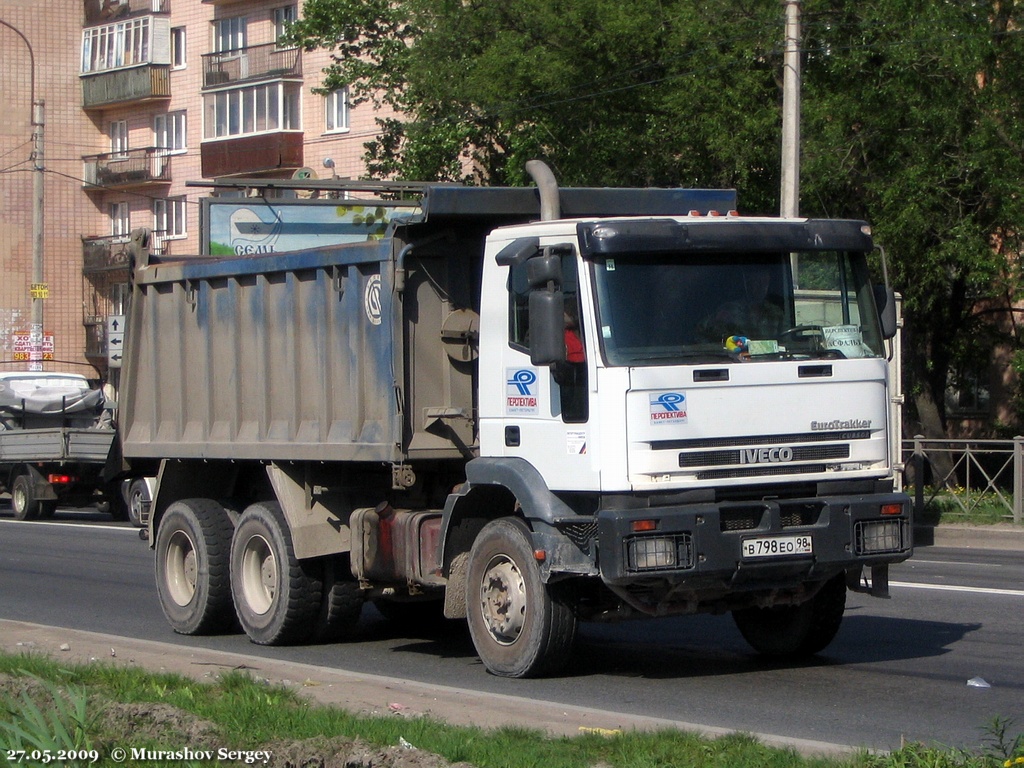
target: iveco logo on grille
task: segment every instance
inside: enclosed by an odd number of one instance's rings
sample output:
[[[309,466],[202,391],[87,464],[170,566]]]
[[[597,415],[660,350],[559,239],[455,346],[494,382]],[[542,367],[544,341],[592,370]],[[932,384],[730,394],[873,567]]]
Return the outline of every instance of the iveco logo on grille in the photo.
[[[782,447],[778,448],[763,448],[741,449],[740,454],[740,464],[755,464],[789,462],[793,460],[793,449],[789,447]]]

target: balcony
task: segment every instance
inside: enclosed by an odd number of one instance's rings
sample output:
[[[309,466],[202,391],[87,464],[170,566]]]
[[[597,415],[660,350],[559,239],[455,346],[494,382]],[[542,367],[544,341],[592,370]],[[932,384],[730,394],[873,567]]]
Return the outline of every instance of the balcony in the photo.
[[[201,175],[205,178],[215,178],[224,176],[262,174],[270,172],[292,171],[303,166],[303,133],[299,131],[260,134],[205,142],[201,146]]]
[[[301,50],[297,48],[279,48],[275,42],[228,51],[203,55],[203,88],[208,89],[237,84],[243,82],[267,79],[298,78],[302,77]]]
[[[145,187],[158,184],[165,184],[171,182],[170,159],[164,151],[156,148],[144,148],[82,157],[85,163],[84,174],[84,187],[90,191],[106,189],[122,190]]]
[[[84,0],[85,25],[89,26],[106,23],[115,20],[137,15],[157,13],[170,14],[170,0]]]
[[[90,275],[123,271],[125,281],[127,281],[131,260],[130,238],[126,236],[111,236],[89,237],[83,236],[83,274]]]
[[[115,70],[82,76],[83,102],[83,109],[88,110],[100,109],[115,105],[156,100],[170,100],[170,65],[157,65],[151,64],[127,69]]]

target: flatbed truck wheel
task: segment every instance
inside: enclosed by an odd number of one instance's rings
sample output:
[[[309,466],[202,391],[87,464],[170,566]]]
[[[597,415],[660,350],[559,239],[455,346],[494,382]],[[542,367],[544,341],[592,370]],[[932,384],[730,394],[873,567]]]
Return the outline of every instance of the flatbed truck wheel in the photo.
[[[228,629],[234,621],[229,573],[232,526],[228,516],[221,505],[210,499],[188,499],[172,503],[159,522],[156,538],[156,578],[158,594],[163,611],[175,632],[188,635],[211,634]]]
[[[474,542],[469,559],[466,599],[469,629],[476,649],[487,670],[498,676],[518,678],[535,677],[556,672],[568,661],[576,635],[577,621],[571,606],[563,597],[559,585],[544,584],[533,549],[528,527],[518,518],[502,518],[486,524]]]
[[[280,505],[276,502],[257,502],[246,508],[234,532],[231,549],[231,583],[237,617],[244,631],[254,643],[262,645],[282,645],[306,641],[314,635],[321,608],[322,590],[321,576],[317,572],[317,563],[300,561],[295,557],[290,532]]]
[[[766,608],[751,608],[733,611],[733,618],[745,640],[762,655],[773,658],[799,659],[819,653],[833,640],[840,627],[846,603],[846,587],[845,574],[841,573],[826,582],[815,596],[801,605]]]
[[[30,476],[26,474],[16,476],[11,489],[11,501],[15,519],[24,521],[39,519],[41,512],[40,503],[36,496],[33,482]]]

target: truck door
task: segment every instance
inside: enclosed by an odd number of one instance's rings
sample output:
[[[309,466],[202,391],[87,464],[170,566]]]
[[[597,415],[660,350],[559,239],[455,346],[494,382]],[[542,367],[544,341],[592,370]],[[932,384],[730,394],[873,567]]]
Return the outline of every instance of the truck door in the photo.
[[[501,413],[500,455],[522,457],[536,467],[552,490],[595,490],[599,487],[591,414],[593,362],[582,307],[577,257],[574,251],[563,255],[561,288],[564,302],[566,361],[549,366],[531,365],[529,349],[529,291],[525,262],[508,267],[504,294],[507,337],[502,344],[497,370],[488,370],[483,354],[481,358],[482,376],[499,376],[502,395],[497,404]]]

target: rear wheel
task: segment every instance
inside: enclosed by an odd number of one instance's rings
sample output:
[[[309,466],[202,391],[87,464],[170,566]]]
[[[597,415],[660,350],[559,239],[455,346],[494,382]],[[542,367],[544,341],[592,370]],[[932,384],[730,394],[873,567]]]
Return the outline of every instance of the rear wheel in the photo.
[[[315,622],[312,639],[317,642],[337,642],[348,639],[355,633],[362,611],[365,600],[364,592],[351,575],[348,555],[337,555],[322,558],[322,589],[320,610]]]
[[[575,638],[577,623],[571,605],[563,598],[560,586],[544,584],[534,553],[528,530],[523,522],[514,518],[505,518],[489,522],[476,538],[470,553],[466,595],[469,627],[476,650],[487,669],[495,675],[519,678],[534,677],[555,672],[567,663]]]
[[[40,502],[36,497],[34,484],[30,476],[25,473],[16,477],[11,488],[11,501],[15,519],[20,520],[34,520],[40,518]]]
[[[171,504],[160,521],[156,539],[156,579],[159,598],[164,613],[175,632],[188,635],[207,634],[225,630],[231,625],[233,618],[229,571],[232,525],[222,506],[212,500],[202,499],[187,499]]]
[[[250,505],[244,512],[234,533],[231,550],[231,583],[237,615],[242,628],[253,642],[262,645],[280,645],[305,641],[314,634],[321,607],[322,585],[315,562],[301,562],[295,557],[290,532],[278,502],[261,502]]]
[[[846,602],[846,583],[844,574],[839,574],[824,584],[814,597],[801,605],[766,608],[752,608],[733,611],[733,618],[743,637],[756,651],[768,657],[798,659],[819,653],[833,640],[841,624]]]

